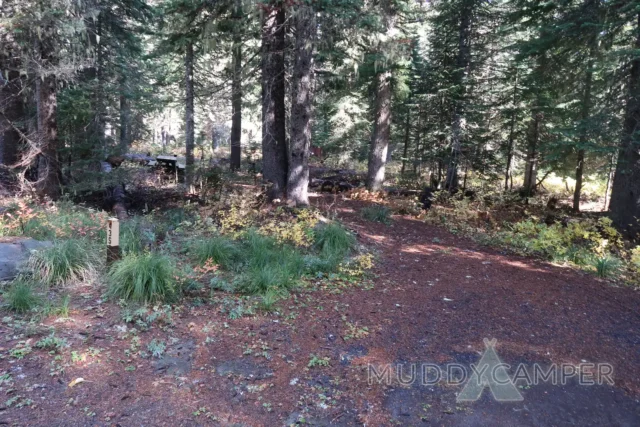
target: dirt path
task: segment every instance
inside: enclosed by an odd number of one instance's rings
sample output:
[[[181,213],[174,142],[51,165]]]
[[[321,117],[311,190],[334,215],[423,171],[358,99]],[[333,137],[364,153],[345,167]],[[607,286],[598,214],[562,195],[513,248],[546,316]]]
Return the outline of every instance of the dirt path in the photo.
[[[365,283],[297,293],[282,304],[281,315],[261,315],[233,320],[206,304],[189,304],[173,316],[173,326],[159,325],[139,334],[142,347],[154,337],[170,343],[163,359],[127,359],[124,351],[133,345],[130,331],[124,332],[118,308],[112,304],[96,305],[101,292],[88,290],[78,303],[83,307],[73,313],[73,322],[63,325],[72,348],[97,348],[100,354],[66,366],[60,375],[50,376],[55,357],[38,350],[21,360],[0,358],[0,371],[12,373],[12,391],[0,384],[0,393],[32,400],[36,407],[16,408],[15,403],[0,410],[0,424],[37,425],[160,425],[282,426],[291,424],[325,426],[513,425],[550,426],[640,426],[640,293],[628,288],[618,288],[579,272],[489,250],[418,221],[397,217],[390,226],[365,222],[357,216],[358,202],[345,202],[337,211],[345,224],[359,233],[360,242],[377,249],[379,260],[372,289]],[[478,402],[455,403],[463,385],[435,384],[369,384],[367,365],[409,366],[428,362],[442,367],[453,362],[465,366],[478,361],[485,348],[483,338],[497,339],[496,350],[503,362],[510,364],[611,363],[615,385],[580,386],[573,377],[564,385],[521,386],[522,402],[496,402],[487,389]],[[3,325],[3,354],[26,337],[14,337],[5,321]],[[71,388],[66,384],[78,376],[90,381]]]

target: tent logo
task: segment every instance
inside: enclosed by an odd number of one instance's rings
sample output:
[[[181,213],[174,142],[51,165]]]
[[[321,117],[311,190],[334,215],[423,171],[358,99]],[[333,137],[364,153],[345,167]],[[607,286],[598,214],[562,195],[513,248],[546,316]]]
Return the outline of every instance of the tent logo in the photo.
[[[484,342],[486,349],[478,363],[471,366],[472,374],[462,390],[458,395],[456,401],[463,402],[477,401],[481,396],[484,390],[488,387],[495,400],[501,402],[512,402],[523,401],[524,399],[507,372],[509,365],[502,363],[496,351],[495,346],[497,342],[495,338],[490,341],[485,337]]]

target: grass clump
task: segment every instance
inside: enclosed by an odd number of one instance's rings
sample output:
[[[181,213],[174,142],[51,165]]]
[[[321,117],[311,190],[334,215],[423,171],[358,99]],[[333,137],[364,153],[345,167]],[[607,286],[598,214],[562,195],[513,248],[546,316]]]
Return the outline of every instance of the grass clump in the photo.
[[[603,278],[607,278],[612,276],[616,274],[619,270],[622,264],[620,260],[612,255],[606,255],[601,257],[593,259],[593,266],[595,267],[597,276]]]
[[[379,222],[387,225],[391,223],[391,211],[388,207],[380,205],[373,205],[361,209],[360,213],[363,218],[369,221],[375,222]]]
[[[42,302],[39,296],[35,292],[35,284],[23,278],[17,278],[12,282],[3,296],[7,307],[11,310],[20,313],[26,313],[38,307]]]
[[[314,234],[315,246],[320,252],[321,256],[326,259],[337,259],[346,256],[354,247],[356,243],[355,236],[347,230],[340,224],[336,222],[331,222],[320,226],[316,229]]]
[[[240,253],[237,247],[232,241],[220,236],[215,236],[215,237],[205,240],[197,242],[191,249],[190,251],[198,262],[203,264],[210,260],[224,269],[230,269],[234,267],[240,259]]]
[[[269,290],[288,289],[294,286],[305,271],[305,264],[303,256],[291,246],[279,244],[273,238],[262,235],[252,230],[247,235],[241,253],[243,257],[242,269],[243,273],[238,282],[238,290],[251,294],[266,294]]]
[[[176,279],[177,271],[172,261],[168,256],[151,252],[146,253],[128,255],[113,265],[108,274],[108,278],[110,286],[109,295],[129,301],[144,303],[162,301],[170,301],[176,299],[178,287]]]
[[[96,271],[96,266],[99,265],[99,259],[95,251],[85,243],[79,240],[73,239],[56,242],[52,247],[34,252],[29,261],[29,266],[36,278],[49,285],[60,284],[89,278]]]

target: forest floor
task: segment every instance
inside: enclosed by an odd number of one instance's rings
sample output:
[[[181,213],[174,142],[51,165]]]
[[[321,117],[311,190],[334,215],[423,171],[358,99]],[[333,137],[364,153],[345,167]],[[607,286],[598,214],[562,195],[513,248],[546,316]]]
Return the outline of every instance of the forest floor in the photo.
[[[102,291],[91,287],[75,291],[68,318],[49,322],[72,348],[72,363],[63,365],[59,356],[35,349],[20,360],[15,350],[27,346],[20,322],[5,313],[0,330],[0,394],[0,425],[163,425],[278,426],[291,425],[342,426],[498,425],[503,426],[640,426],[640,293],[632,288],[615,285],[582,272],[482,247],[474,242],[409,217],[394,216],[391,225],[364,221],[357,212],[366,202],[344,200],[334,206],[342,223],[357,232],[359,241],[373,249],[378,257],[372,280],[356,285],[297,292],[279,303],[279,314],[260,314],[233,320],[207,305],[187,300],[172,312],[172,324],[154,322],[134,339],[116,304],[102,301]],[[580,385],[572,379],[563,385],[544,384],[520,387],[522,402],[496,402],[487,388],[478,402],[456,403],[456,397],[463,385],[431,384],[368,383],[368,365],[431,363],[443,366],[452,362],[467,366],[478,361],[485,349],[484,338],[497,340],[496,350],[503,362],[511,364],[611,363],[615,385]],[[150,342],[154,337],[170,343],[161,358],[127,360],[127,350]],[[85,381],[69,386],[77,377]]]

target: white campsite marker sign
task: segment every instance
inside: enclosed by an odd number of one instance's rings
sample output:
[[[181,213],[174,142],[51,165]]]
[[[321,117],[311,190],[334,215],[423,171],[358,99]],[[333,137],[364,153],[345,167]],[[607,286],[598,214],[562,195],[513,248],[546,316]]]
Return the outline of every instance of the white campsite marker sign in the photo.
[[[107,222],[107,265],[111,265],[112,263],[116,261],[120,258],[119,237],[119,220],[116,218],[109,218]]]

